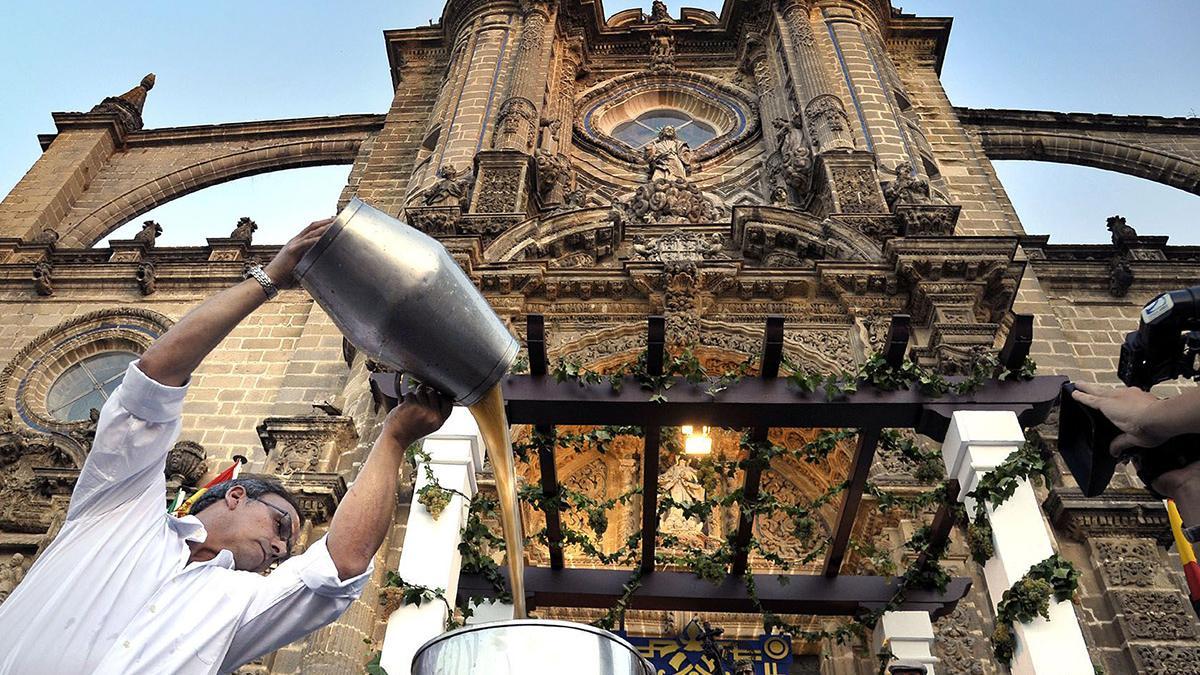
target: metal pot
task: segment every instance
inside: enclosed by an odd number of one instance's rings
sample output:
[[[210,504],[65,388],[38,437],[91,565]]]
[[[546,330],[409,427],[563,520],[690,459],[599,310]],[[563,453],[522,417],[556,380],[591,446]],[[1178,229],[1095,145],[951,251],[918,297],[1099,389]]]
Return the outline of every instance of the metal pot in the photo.
[[[506,374],[518,351],[518,343],[440,242],[353,197],[320,240],[302,257],[295,270],[296,277],[353,345],[373,359],[414,376],[468,406],[475,403]]]
[[[516,620],[470,626],[446,633],[427,642],[415,653],[411,675],[560,675],[564,673],[575,675],[655,675],[651,664],[639,655],[636,648],[616,635],[588,625],[561,621],[539,620]]]

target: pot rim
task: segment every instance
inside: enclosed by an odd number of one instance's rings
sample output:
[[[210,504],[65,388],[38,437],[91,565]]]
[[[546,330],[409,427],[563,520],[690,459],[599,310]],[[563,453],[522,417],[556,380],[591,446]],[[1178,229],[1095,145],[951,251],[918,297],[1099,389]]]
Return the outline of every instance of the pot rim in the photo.
[[[298,280],[302,279],[312,266],[341,233],[347,223],[365,203],[355,195],[349,202],[337,215],[329,228],[319,241],[308,250],[297,264],[293,273]]]
[[[518,627],[550,627],[577,630],[610,640],[629,651],[643,668],[648,675],[654,672],[646,660],[633,645],[615,633],[586,624],[559,620],[537,619],[518,619],[483,623],[466,626],[439,635],[425,642],[416,652],[413,657],[412,666],[415,667],[418,659],[425,651],[436,644],[453,638],[463,634],[499,628]]]

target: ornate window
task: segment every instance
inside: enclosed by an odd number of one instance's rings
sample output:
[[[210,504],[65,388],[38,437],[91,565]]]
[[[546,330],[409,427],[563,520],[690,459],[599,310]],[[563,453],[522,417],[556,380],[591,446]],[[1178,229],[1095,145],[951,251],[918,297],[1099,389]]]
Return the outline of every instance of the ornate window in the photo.
[[[664,126],[674,126],[679,137],[691,147],[696,161],[703,161],[747,145],[759,132],[758,102],[752,94],[714,77],[689,71],[653,72],[642,71],[619,76],[599,84],[582,93],[576,103],[575,137],[585,147],[590,147],[632,164],[642,162],[642,148],[653,139]]]
[[[668,109],[656,109],[639,115],[636,119],[619,124],[612,132],[612,136],[636,149],[640,149],[653,140],[664,127],[673,125],[678,136],[692,147],[698,147],[717,136],[717,132],[712,126],[681,111]]]
[[[90,409],[101,407],[120,382],[130,362],[136,359],[172,323],[166,316],[148,310],[129,308],[95,311],[65,322],[45,332],[23,347],[0,373],[0,410],[6,409],[27,426],[38,431],[69,435],[88,425]]]
[[[100,409],[123,379],[128,364],[137,358],[138,354],[122,351],[112,351],[89,356],[69,367],[51,385],[47,395],[46,408],[50,418],[67,422],[88,420],[91,409]]]

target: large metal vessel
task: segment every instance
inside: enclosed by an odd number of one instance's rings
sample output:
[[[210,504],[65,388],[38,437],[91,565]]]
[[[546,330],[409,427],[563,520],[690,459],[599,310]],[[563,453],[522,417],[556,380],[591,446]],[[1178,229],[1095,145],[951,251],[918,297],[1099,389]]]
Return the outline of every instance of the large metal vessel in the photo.
[[[539,620],[516,620],[470,626],[443,634],[425,643],[413,657],[412,675],[561,675],[568,672],[574,675],[655,675],[651,664],[639,655],[634,647],[616,635],[588,625],[561,621]]]
[[[325,235],[302,257],[295,270],[296,277],[353,345],[377,361],[414,376],[468,406],[474,404],[504,376],[517,355],[519,345],[445,248],[436,240],[355,198],[337,216]]]

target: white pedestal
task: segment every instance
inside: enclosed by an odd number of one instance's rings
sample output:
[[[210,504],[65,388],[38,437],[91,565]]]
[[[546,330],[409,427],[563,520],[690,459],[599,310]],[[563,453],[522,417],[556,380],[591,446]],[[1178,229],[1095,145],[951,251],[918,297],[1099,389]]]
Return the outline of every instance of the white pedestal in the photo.
[[[994,608],[1003,594],[1035,564],[1052,555],[1052,535],[1043,517],[1032,488],[1027,481],[1022,481],[1016,492],[997,509],[986,505],[994,536],[995,554],[983,568],[988,593]],[[1024,435],[1015,414],[1002,411],[960,411],[954,413],[942,450],[949,476],[959,479],[962,495],[974,490],[982,476],[1000,464],[1024,443]],[[1014,675],[1093,675],[1094,671],[1078,621],[1070,601],[1058,602],[1051,598],[1050,621],[1038,617],[1028,624],[1017,622],[1013,626],[1017,644],[1011,667]],[[975,501],[962,496],[969,516],[974,513]]]
[[[461,496],[455,495],[436,521],[417,500],[416,490],[426,484],[424,468],[419,465],[415,474],[414,496],[410,508],[398,572],[406,582],[444,590],[444,596],[451,605],[455,602],[461,561],[458,548],[469,505]],[[473,419],[465,408],[457,407],[441,430],[425,439],[423,449],[431,456],[430,466],[440,485],[467,495],[476,493],[475,470],[482,466],[483,445]],[[404,605],[389,617],[382,650],[381,664],[391,675],[407,675],[411,670],[412,658],[422,644],[443,632],[448,609],[442,602],[435,600],[418,606]]]
[[[921,611],[894,611],[883,614],[874,631],[875,653],[891,652],[893,657],[889,664],[920,665],[925,667],[927,675],[935,675],[934,665],[939,660],[930,653],[934,638],[933,627],[928,613]]]

